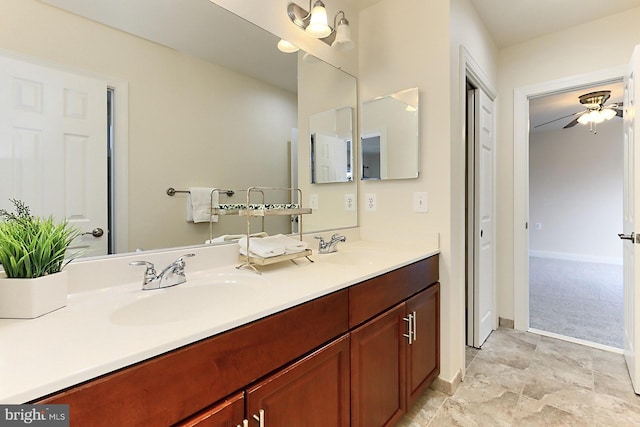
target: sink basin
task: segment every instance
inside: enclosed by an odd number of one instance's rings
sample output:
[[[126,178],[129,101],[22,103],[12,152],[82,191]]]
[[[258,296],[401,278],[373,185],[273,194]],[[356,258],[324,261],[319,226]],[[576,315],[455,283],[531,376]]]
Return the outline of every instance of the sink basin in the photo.
[[[375,265],[380,259],[382,254],[379,251],[368,248],[350,248],[346,249],[340,249],[336,252],[328,254],[320,254],[315,258],[320,261],[339,265],[350,266]]]
[[[187,283],[171,287],[156,290],[140,291],[135,300],[126,303],[116,308],[110,316],[110,321],[115,324],[126,326],[140,326],[171,323],[185,321],[212,312],[228,311],[240,302],[245,303],[250,303],[258,298],[265,285],[265,280],[258,276],[253,276],[230,274],[201,275],[192,280],[189,276]]]

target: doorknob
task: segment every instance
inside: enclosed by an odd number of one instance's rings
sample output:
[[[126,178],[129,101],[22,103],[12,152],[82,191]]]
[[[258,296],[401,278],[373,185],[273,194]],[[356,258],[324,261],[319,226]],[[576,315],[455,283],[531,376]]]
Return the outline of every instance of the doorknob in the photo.
[[[637,241],[636,236],[633,231],[632,233],[628,235],[622,234],[624,233],[618,234],[618,235],[621,240],[631,240],[629,241],[635,242]]]
[[[104,230],[103,229],[98,227],[89,232],[86,232],[81,234],[82,236],[87,235],[92,235],[92,236],[97,238],[102,236],[104,234]]]

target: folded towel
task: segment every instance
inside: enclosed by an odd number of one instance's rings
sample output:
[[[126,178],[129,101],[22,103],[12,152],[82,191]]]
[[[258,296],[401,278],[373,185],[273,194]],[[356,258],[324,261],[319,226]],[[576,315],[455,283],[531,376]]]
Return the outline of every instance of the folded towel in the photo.
[[[218,215],[211,215],[211,209],[212,203],[214,207],[218,205],[218,192],[213,190],[213,188],[199,187],[190,187],[187,199],[187,221],[196,223],[205,222],[218,222]]]
[[[287,254],[301,252],[307,249],[309,244],[296,238],[290,237],[282,234],[278,234],[269,237],[269,240],[275,244],[280,245],[284,247]]]
[[[249,251],[252,255],[256,255],[265,258],[286,254],[301,252],[307,249],[307,244],[297,239],[278,234],[279,235],[270,236],[261,238],[251,237],[249,240]],[[240,248],[240,252],[243,256],[247,254],[247,240],[245,235],[237,242]]]
[[[241,238],[246,236],[246,234],[233,234],[231,235],[222,235],[210,240],[206,240],[205,244],[219,243],[230,242],[238,242]],[[257,233],[252,233],[249,237],[257,237],[259,238],[268,236],[267,232],[259,232]]]

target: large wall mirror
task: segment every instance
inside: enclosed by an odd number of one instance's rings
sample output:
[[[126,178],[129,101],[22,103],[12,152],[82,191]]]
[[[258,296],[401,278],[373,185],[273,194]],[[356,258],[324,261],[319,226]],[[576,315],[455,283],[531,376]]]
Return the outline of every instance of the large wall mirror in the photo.
[[[310,141],[309,121],[312,114],[338,108],[357,108],[355,77],[301,51],[293,54],[281,53],[276,46],[279,38],[207,0],[21,0],[2,0],[0,12],[11,25],[0,30],[0,48],[72,71],[78,70],[101,78],[127,83],[128,137],[126,178],[128,197],[126,213],[116,203],[112,217],[125,216],[128,224],[127,240],[117,242],[115,252],[129,252],[138,249],[151,250],[204,243],[209,237],[209,224],[186,222],[186,193],[167,196],[167,188],[185,191],[192,187],[216,187],[224,189],[245,189],[252,186],[285,187],[304,187],[303,205],[308,205],[310,160],[308,149],[301,141]],[[356,212],[343,210],[325,222],[322,215],[306,215],[303,232],[358,225]],[[223,216],[213,226],[213,236],[242,233],[247,229],[244,218]],[[289,233],[293,228],[289,217],[269,217],[265,226],[268,233]],[[327,200],[357,193],[355,182],[346,182],[343,187],[328,190],[322,197],[326,210]],[[220,195],[220,203],[240,203],[246,199],[245,193],[237,192],[234,196]],[[3,192],[0,207],[5,207],[9,198],[21,195]],[[281,194],[266,202],[286,202]],[[120,140],[112,143],[117,151]]]
[[[353,173],[352,169],[353,161],[352,155],[353,131],[352,121],[353,107],[343,107],[313,114],[310,118],[311,168],[311,183],[318,184],[340,182],[348,182],[353,180]]]
[[[418,160],[419,140],[418,133],[419,93],[418,88],[412,88],[363,102],[362,107],[362,124],[360,154],[361,160],[361,180],[367,180],[407,179],[418,177]]]

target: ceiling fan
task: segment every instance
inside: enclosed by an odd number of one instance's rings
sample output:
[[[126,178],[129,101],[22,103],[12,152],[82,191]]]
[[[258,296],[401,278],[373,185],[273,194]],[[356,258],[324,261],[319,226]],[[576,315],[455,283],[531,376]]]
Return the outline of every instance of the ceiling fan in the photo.
[[[590,128],[591,132],[596,133],[596,125],[606,120],[610,120],[614,117],[623,117],[623,112],[621,108],[624,103],[615,103],[608,105],[604,105],[606,101],[611,97],[611,90],[602,90],[581,95],[578,97],[579,101],[586,109],[534,126],[537,128],[570,117],[577,116],[564,126],[563,129],[571,128],[577,124],[590,124]]]

